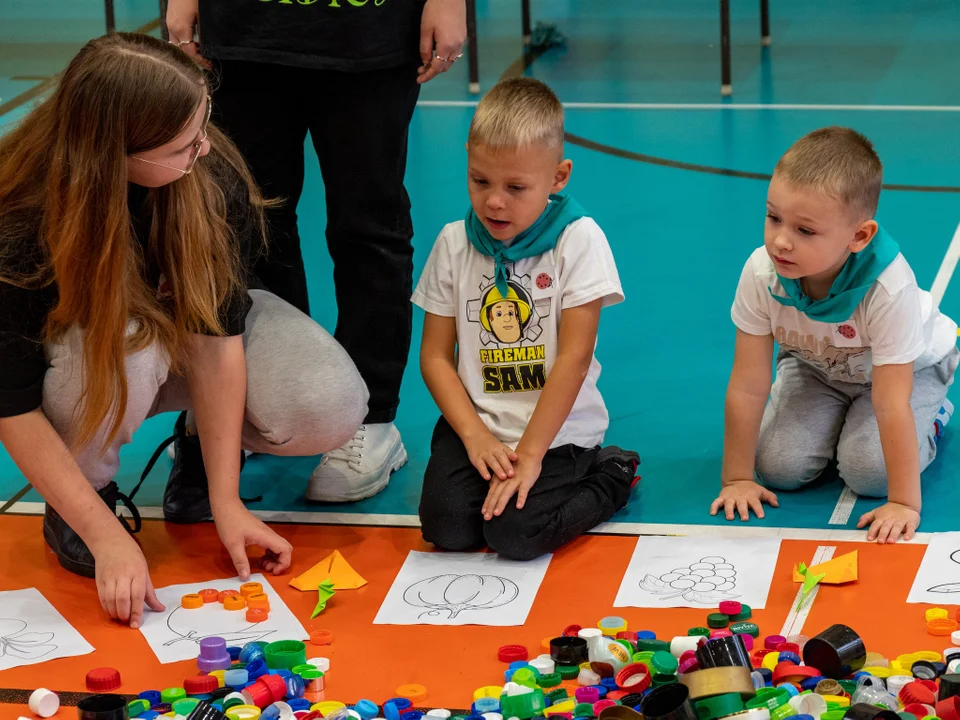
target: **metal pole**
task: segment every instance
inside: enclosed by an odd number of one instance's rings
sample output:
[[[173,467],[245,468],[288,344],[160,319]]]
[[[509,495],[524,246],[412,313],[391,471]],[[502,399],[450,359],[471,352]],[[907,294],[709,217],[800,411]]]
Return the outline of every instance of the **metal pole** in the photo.
[[[522,32],[524,45],[529,44],[531,37],[531,21],[530,0],[522,0]]]
[[[769,14],[769,0],[760,0],[761,30],[761,42],[762,46],[768,46],[771,44]]]
[[[731,66],[730,33],[730,11],[729,0],[720,0],[721,56],[721,72],[722,76],[721,87],[721,96],[732,96]]]
[[[105,0],[105,12],[106,30],[108,33],[115,30],[115,23],[114,0]]]
[[[477,35],[477,27],[476,0],[466,0],[467,18],[468,52],[469,82],[469,92],[476,94],[480,93],[479,74],[479,65]]]

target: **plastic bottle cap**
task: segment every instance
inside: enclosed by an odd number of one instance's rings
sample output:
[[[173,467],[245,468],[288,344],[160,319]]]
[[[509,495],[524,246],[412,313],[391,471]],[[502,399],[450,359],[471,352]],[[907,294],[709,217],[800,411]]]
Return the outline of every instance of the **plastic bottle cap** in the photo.
[[[414,704],[422,703],[427,697],[427,691],[424,686],[416,684],[410,684],[399,686],[395,692],[397,697],[409,699]]]
[[[209,675],[191,677],[185,679],[183,685],[185,692],[189,695],[202,695],[209,694],[218,689],[219,685],[219,681],[215,676]]]
[[[945,608],[936,607],[926,610],[925,615],[927,622],[935,619],[944,619],[949,617],[949,613]]]
[[[239,591],[230,589],[228,590],[224,590],[219,592],[218,596],[218,600],[222,605],[227,597],[239,597],[240,595]]]
[[[731,622],[736,622],[748,620],[752,617],[752,609],[748,604],[741,603],[741,611],[737,614],[731,617]]]
[[[331,666],[331,662],[328,658],[324,658],[318,657],[318,658],[307,659],[307,664],[314,666],[318,670],[325,673],[329,672]]]
[[[678,668],[678,660],[670,653],[661,651],[654,653],[651,661],[654,671],[659,674],[668,675],[672,675],[676,673]]]
[[[927,622],[927,633],[936,636],[952,636],[953,632],[957,631],[960,624],[955,620],[945,617],[941,618],[932,619]]]
[[[712,613],[707,616],[707,623],[710,628],[724,628],[730,623],[730,618],[728,615],[721,613]]]
[[[269,613],[266,609],[258,607],[247,608],[246,615],[246,621],[252,623],[257,623],[266,621],[268,619]]]
[[[108,692],[121,687],[121,677],[119,671],[113,668],[104,667],[94,669],[89,671],[86,676],[86,689],[100,693]]]
[[[201,608],[204,604],[203,598],[197,593],[183,595],[181,598],[181,607],[184,609],[196,609]]]
[[[263,608],[269,611],[270,607],[269,600],[269,596],[262,592],[246,595],[246,603],[248,607],[254,607]]]
[[[242,610],[246,605],[244,598],[238,595],[229,595],[223,598],[223,606],[225,610],[232,611]]]
[[[229,720],[257,720],[262,713],[258,707],[251,705],[237,705],[230,708],[224,713]]]
[[[529,656],[527,648],[522,645],[503,645],[498,650],[498,661],[503,662],[510,663],[518,661],[526,661]]]
[[[689,629],[687,633],[688,636],[706,637],[710,635],[710,630],[707,628],[698,626]]]
[[[731,616],[739,614],[742,610],[742,603],[735,601],[722,601],[719,605],[719,612],[726,615]]]
[[[257,582],[248,582],[241,585],[239,591],[241,596],[246,597],[257,594],[263,593],[263,588],[261,583]]]
[[[58,712],[60,705],[59,697],[51,691],[44,688],[38,688],[31,693],[28,701],[28,705],[31,711],[43,718],[47,718],[52,716]]]
[[[764,641],[764,645],[765,649],[773,651],[777,650],[781,644],[787,641],[783,636],[779,635],[772,635],[766,637]]]
[[[218,602],[219,598],[219,591],[215,589],[206,588],[201,590],[197,593],[201,598],[205,604],[214,602]]]
[[[333,633],[327,630],[319,629],[320,630],[315,630],[310,633],[310,643],[314,645],[321,646],[331,645],[333,641]]]
[[[628,623],[624,618],[617,616],[610,616],[602,618],[598,624],[598,629],[599,629],[609,636],[614,636],[618,633],[627,631],[628,627]]]

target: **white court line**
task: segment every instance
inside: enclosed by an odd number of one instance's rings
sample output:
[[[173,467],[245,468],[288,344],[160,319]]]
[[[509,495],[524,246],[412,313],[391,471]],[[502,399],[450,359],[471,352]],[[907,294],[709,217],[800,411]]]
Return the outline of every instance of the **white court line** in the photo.
[[[845,484],[843,490],[839,498],[832,514],[829,520],[829,525],[846,525],[849,520],[857,500],[858,496],[850,487]]]
[[[960,259],[960,225],[958,225],[932,285],[930,292],[936,305],[940,303],[951,280],[957,264]]]
[[[791,540],[810,540],[830,542],[866,542],[866,531],[835,530],[808,528],[784,528],[764,527],[746,524],[733,524],[717,526],[645,523],[608,522],[597,526],[589,534],[634,536],[645,535],[680,535],[736,538],[751,537],[778,537]],[[326,525],[382,526],[387,527],[420,527],[418,515],[346,513],[342,512],[273,511],[252,510],[252,514],[264,521],[272,522]],[[45,506],[43,502],[20,501],[10,507],[6,514],[43,515]],[[163,518],[162,507],[138,507],[142,518],[158,520]],[[927,545],[932,537],[933,533],[917,533],[909,544]]]
[[[618,103],[596,102],[566,102],[562,105],[567,109],[604,110],[712,110],[735,111],[832,111],[897,112],[960,112],[960,106],[889,105],[795,104],[735,103]],[[478,100],[421,100],[416,104],[420,107],[447,108],[468,108],[477,106]]]
[[[803,588],[802,583],[780,633],[784,637],[800,634],[807,617],[820,588],[819,584],[813,588],[804,604],[798,611],[798,606],[803,596]],[[836,546],[819,546],[809,566],[813,566],[832,559],[836,550]]]

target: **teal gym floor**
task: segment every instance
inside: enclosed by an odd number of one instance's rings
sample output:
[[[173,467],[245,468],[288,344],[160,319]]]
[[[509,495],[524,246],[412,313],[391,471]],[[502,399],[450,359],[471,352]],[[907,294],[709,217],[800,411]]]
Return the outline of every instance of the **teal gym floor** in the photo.
[[[606,442],[638,450],[642,457],[642,479],[629,506],[605,530],[635,533],[662,526],[728,525],[707,513],[719,485],[724,390],[732,359],[734,331],[728,314],[742,263],[761,241],[766,183],[748,174],[767,174],[791,142],[811,129],[832,124],[850,125],[874,140],[885,166],[886,189],[878,218],[899,241],[923,288],[932,286],[960,219],[960,47],[956,42],[960,6],[951,0],[904,4],[891,0],[771,2],[772,48],[760,48],[758,2],[732,2],[733,98],[721,100],[716,0],[603,0],[533,0],[533,19],[554,24],[568,42],[533,59],[524,71],[549,83],[565,103],[574,175],[569,189],[607,231],[628,301],[604,312],[597,355],[604,369],[599,382],[612,418]],[[420,378],[416,361],[422,312],[416,311],[413,347],[397,421],[411,459],[381,495],[352,505],[313,505],[302,500],[306,480],[318,459],[253,457],[241,476],[244,496],[264,495],[252,508],[274,520],[413,525],[437,411]],[[466,206],[464,141],[475,97],[468,94],[465,59],[425,89],[411,127],[407,185],[413,202],[417,274],[443,224],[462,217]],[[103,31],[103,8],[99,0],[52,0],[44,4],[0,0],[0,132],[30,108],[13,101],[60,70],[86,39]],[[307,180],[299,212],[315,318],[328,329],[336,324],[331,263],[324,244],[323,188],[308,140]],[[858,515],[878,503],[859,499],[846,523],[834,513],[843,489],[838,481],[780,497],[781,507],[748,527],[780,528],[785,535],[854,529]],[[480,84],[487,90],[503,73],[521,67],[520,4],[517,0],[479,0]],[[923,532],[956,529],[960,489],[955,470],[960,454],[957,427],[949,427],[935,464],[923,476]],[[123,454],[119,485],[129,491],[158,442],[171,432],[172,415],[150,420]],[[121,29],[143,28],[158,17],[154,0],[117,0],[117,19]],[[145,515],[156,517],[170,460],[164,455],[136,499]],[[0,504],[12,498],[26,482],[6,455],[0,456]],[[960,319],[960,290],[949,284],[940,307]],[[39,496],[31,490],[10,511],[42,512]]]

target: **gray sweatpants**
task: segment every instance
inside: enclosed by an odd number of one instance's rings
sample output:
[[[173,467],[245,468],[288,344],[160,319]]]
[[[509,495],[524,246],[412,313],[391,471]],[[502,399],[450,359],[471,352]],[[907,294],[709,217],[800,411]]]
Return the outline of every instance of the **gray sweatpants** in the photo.
[[[831,460],[836,459],[840,476],[857,495],[871,497],[886,497],[888,493],[887,478],[877,422],[872,403],[871,385],[834,381],[807,363],[782,350],[778,358],[776,379],[762,421],[756,455],[756,471],[758,482],[773,489],[795,490],[819,477]],[[938,364],[916,372],[910,403],[915,417],[921,472],[933,461],[937,450],[934,433],[934,421],[945,399],[960,358],[960,353],[955,349]]]
[[[367,412],[368,390],[346,351],[316,322],[273,294],[258,290],[250,290],[253,305],[248,314],[243,339],[247,371],[246,406],[241,445],[251,451],[273,455],[299,456],[319,454],[341,446],[356,432]],[[162,348],[153,346],[127,356],[126,367],[128,398],[119,434],[108,448],[102,449],[106,429],[88,445],[72,451],[80,469],[97,490],[110,483],[119,469],[119,452],[146,419],[162,412],[190,410],[190,400],[186,378],[170,374],[168,356]],[[74,414],[82,387],[83,331],[74,327],[58,342],[45,348],[50,365],[44,379],[43,412],[69,447],[75,427]]]

